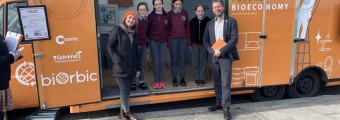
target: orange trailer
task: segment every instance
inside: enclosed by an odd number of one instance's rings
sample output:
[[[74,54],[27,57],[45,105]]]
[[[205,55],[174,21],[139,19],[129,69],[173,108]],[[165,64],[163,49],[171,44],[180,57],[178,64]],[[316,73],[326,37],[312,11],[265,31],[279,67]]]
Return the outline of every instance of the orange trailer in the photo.
[[[251,93],[254,101],[274,100],[282,98],[285,93],[291,98],[316,96],[321,86],[340,85],[340,57],[337,50],[340,45],[340,0],[334,0],[285,0],[228,0],[226,4],[228,15],[237,19],[239,28],[239,37],[238,48],[241,60],[234,62],[232,78],[232,94],[242,94]],[[10,85],[13,93],[13,100],[15,108],[38,107],[44,109],[69,106],[72,113],[86,112],[119,107],[119,92],[111,74],[109,66],[109,61],[103,62],[107,56],[105,56],[105,48],[101,46],[105,41],[105,35],[98,33],[95,8],[96,2],[88,0],[1,0],[0,14],[2,18],[1,26],[2,34],[11,31],[21,33],[16,7],[21,6],[46,5],[50,31],[51,39],[22,44],[25,48],[23,52],[24,58],[12,65],[12,77]],[[153,104],[184,100],[214,97],[213,86],[208,70],[207,85],[202,87],[189,83],[188,87],[176,87],[166,86],[166,89],[158,90],[150,88],[146,91],[139,90],[132,93],[131,105]],[[186,76],[188,81],[192,80],[191,76]],[[147,81],[151,87],[152,78]],[[152,65],[148,60],[146,66]],[[152,77],[151,72],[145,76]]]

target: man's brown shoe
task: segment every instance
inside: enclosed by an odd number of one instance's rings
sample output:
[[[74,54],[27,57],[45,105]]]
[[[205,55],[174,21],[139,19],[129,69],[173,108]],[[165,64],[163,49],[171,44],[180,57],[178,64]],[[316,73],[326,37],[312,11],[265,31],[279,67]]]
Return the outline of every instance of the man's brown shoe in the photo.
[[[126,113],[125,112],[125,116],[129,118],[131,120],[138,120],[137,116],[133,115],[130,111]]]
[[[122,120],[129,120],[128,116],[127,118],[124,112],[122,110],[119,115],[119,119]]]

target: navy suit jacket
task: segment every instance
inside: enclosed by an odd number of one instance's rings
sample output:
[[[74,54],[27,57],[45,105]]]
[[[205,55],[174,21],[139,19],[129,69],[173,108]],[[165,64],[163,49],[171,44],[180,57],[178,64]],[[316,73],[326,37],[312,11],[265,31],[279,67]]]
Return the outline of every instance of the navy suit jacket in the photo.
[[[203,43],[205,47],[211,56],[213,64],[214,63],[216,63],[218,59],[225,59],[238,60],[240,59],[238,53],[236,45],[237,45],[238,41],[238,27],[237,22],[234,18],[227,16],[225,16],[223,21],[224,23],[225,21],[223,30],[224,38],[224,42],[226,42],[228,44],[220,49],[221,55],[220,57],[214,57],[213,54],[214,54],[214,50],[211,48],[213,44],[214,44],[216,40],[215,35],[215,19],[211,19],[207,24],[205,30],[203,38]]]

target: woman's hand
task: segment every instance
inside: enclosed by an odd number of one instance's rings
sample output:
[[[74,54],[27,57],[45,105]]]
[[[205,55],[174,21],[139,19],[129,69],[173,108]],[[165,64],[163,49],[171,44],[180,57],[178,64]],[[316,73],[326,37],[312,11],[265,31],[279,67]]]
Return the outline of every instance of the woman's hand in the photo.
[[[140,75],[140,71],[137,71],[136,73],[136,77],[139,77]]]
[[[13,52],[9,53],[12,54],[14,58],[14,61],[17,61],[20,56],[20,52],[12,53]]]

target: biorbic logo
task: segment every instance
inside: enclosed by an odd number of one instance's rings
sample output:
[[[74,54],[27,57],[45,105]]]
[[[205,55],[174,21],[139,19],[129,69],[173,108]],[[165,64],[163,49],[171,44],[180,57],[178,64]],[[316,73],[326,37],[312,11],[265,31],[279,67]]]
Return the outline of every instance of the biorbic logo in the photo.
[[[23,85],[28,86],[35,86],[36,84],[35,76],[35,72],[34,63],[30,62],[28,62],[24,61],[24,62],[17,66],[16,71],[15,69],[15,74],[17,81]]]
[[[57,74],[55,75],[53,72],[51,76],[47,77],[42,74],[41,73],[41,78],[42,86],[45,87],[52,85],[54,86],[57,85],[77,84],[89,82],[93,82],[98,80],[98,74],[96,73],[89,73],[87,69],[86,72],[87,73],[79,73],[79,71],[74,72],[76,73],[69,74],[65,72],[60,72]]]
[[[63,35],[58,35],[56,38],[56,43],[60,45],[64,44],[66,42],[74,42],[78,41],[78,38],[76,37],[65,38]]]
[[[74,54],[64,55],[57,55],[53,56],[54,62],[55,63],[72,62],[76,62],[81,61],[81,55],[82,51],[79,51]]]

